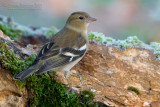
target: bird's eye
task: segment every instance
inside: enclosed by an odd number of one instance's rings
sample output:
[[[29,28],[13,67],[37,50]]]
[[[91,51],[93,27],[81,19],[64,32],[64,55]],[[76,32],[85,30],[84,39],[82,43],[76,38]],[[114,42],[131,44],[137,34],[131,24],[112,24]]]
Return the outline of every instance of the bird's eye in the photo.
[[[85,18],[81,16],[78,18],[82,20]]]

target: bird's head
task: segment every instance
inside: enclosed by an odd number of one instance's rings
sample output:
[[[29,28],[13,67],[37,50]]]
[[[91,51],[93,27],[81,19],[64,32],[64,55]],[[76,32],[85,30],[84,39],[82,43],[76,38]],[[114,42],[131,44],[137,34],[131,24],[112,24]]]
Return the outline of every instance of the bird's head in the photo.
[[[91,22],[96,21],[96,19],[90,16],[88,13],[84,12],[75,12],[71,14],[68,19],[66,23],[66,26],[70,27],[74,29],[76,29],[80,31],[87,30],[88,26]]]

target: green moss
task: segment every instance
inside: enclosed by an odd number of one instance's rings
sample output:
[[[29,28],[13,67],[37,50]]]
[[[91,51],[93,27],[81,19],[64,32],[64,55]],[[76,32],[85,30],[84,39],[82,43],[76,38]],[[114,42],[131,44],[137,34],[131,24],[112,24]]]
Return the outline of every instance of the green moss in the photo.
[[[45,37],[49,37],[56,34],[57,32],[57,30],[52,29],[48,29],[50,30],[46,31],[45,35],[47,36]]]
[[[150,44],[146,44],[138,39],[136,36],[132,36],[127,38],[128,39],[122,40],[116,40],[110,37],[106,37],[104,34],[95,32],[90,32],[88,36],[90,41],[93,41],[100,44],[104,45],[113,46],[120,50],[123,50],[129,48],[135,48],[133,47],[145,49],[152,51],[156,56],[156,59],[160,60],[160,43],[152,42]]]
[[[150,50],[154,51],[154,55],[155,53],[157,55],[157,59],[159,59],[160,61],[160,43],[152,42],[150,44]]]
[[[95,94],[93,93],[89,90],[85,90],[81,92],[81,98],[83,102],[87,105],[91,105],[89,106],[94,107],[95,106],[93,102],[92,103],[93,98],[94,100]]]
[[[83,91],[82,94],[78,95],[77,96],[74,92],[70,92],[67,94],[64,93],[67,91],[67,87],[58,82],[54,79],[54,74],[53,76],[37,75],[33,74],[33,75],[29,77],[25,80],[22,82],[16,81],[17,84],[21,86],[21,88],[24,88],[26,86],[30,91],[30,93],[29,106],[33,107],[37,106],[48,107],[54,106],[52,107],[96,107],[96,105],[94,105],[92,101],[94,97],[94,96],[91,92],[87,91]],[[12,51],[12,49],[5,48],[8,42],[4,42],[0,41],[0,60],[3,67],[4,68],[10,70],[13,75],[15,75],[27,68],[31,65],[35,58],[35,56],[34,55],[30,57],[26,57],[23,59],[22,59]]]
[[[0,42],[0,60],[3,67],[14,72],[11,74],[15,74],[14,75],[29,67],[32,63],[35,57],[35,56],[30,57],[26,57],[23,61],[18,55],[14,54],[13,50],[11,49],[6,48],[7,43],[12,41],[5,42],[1,41]]]
[[[1,21],[0,26],[0,28],[3,32],[4,34],[8,35],[15,40],[17,40],[18,37],[23,34],[23,31],[17,29],[13,29],[15,28],[9,23],[4,22],[2,23]]]
[[[128,88],[127,89],[134,92],[138,95],[140,95],[140,93],[138,89],[132,86],[128,86]]]
[[[11,71],[11,72],[14,76],[23,70],[26,69],[31,65],[35,58],[35,56],[33,55],[30,57],[25,57],[24,60],[19,57],[18,55],[14,54],[13,50],[11,49],[6,48],[7,43],[12,42],[10,41],[6,42],[2,41],[0,41],[0,56],[1,66],[6,69]],[[26,84],[26,82],[25,81],[21,82],[17,81],[15,82],[21,86],[22,89]]]
[[[106,37],[103,33],[92,32],[91,31],[88,35],[90,41],[93,41],[100,44],[109,44],[114,42],[115,40],[110,37]]]
[[[30,82],[30,85],[27,87],[30,87],[32,90],[32,95],[30,99],[30,106],[33,107],[38,105],[48,107],[54,106],[52,107],[87,107],[94,107],[97,105],[94,105],[92,101],[94,97],[94,96],[91,92],[85,93],[83,91],[81,95],[77,95],[73,92],[70,92],[67,94],[64,93],[67,91],[67,87],[58,82],[52,77],[50,77],[50,78],[44,75],[37,75],[39,76],[34,75],[28,79],[28,82]],[[82,99],[84,100],[81,100]]]
[[[47,38],[52,35],[54,35],[57,31],[57,29],[52,27],[53,28],[48,28],[42,27],[38,28],[28,27],[15,23],[13,19],[3,16],[0,16],[0,30],[2,30],[4,34],[5,34],[15,40],[18,40],[19,37],[23,35],[24,36],[28,36],[28,35],[32,36],[36,35],[37,36],[42,36],[42,35],[46,37]]]

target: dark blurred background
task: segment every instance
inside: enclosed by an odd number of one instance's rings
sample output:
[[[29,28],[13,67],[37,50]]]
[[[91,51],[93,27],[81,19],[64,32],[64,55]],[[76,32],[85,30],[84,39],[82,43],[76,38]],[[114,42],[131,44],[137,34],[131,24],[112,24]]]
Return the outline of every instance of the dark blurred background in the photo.
[[[104,33],[106,36],[110,36],[115,38],[118,39],[124,39],[128,36],[138,36],[138,38],[146,42],[146,43],[154,41],[156,42],[160,42],[160,0],[0,0],[0,15],[9,16],[9,17],[13,17],[15,21],[19,23],[25,25],[30,26],[32,25],[37,27],[39,26],[50,27],[54,26],[60,29],[63,27],[67,17],[73,12],[78,11],[83,11],[87,12],[92,16],[98,19],[97,22],[91,24],[89,28],[89,31],[100,32]]]

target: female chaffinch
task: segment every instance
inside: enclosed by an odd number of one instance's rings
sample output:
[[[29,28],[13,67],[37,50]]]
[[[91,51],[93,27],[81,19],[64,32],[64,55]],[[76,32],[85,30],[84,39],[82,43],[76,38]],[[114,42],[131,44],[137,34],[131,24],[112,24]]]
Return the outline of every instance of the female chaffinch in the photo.
[[[49,42],[44,45],[40,51],[32,65],[27,69],[15,76],[14,79],[17,79],[21,81],[33,73],[40,74],[49,71],[53,70],[54,71],[60,71],[65,72],[67,81],[68,81],[68,73],[72,67],[80,61],[86,52],[88,47],[88,37],[87,32],[88,26],[91,22],[96,21],[96,19],[89,16],[89,14],[85,12],[73,12],[69,17],[63,29],[58,32],[58,33],[51,37]]]

